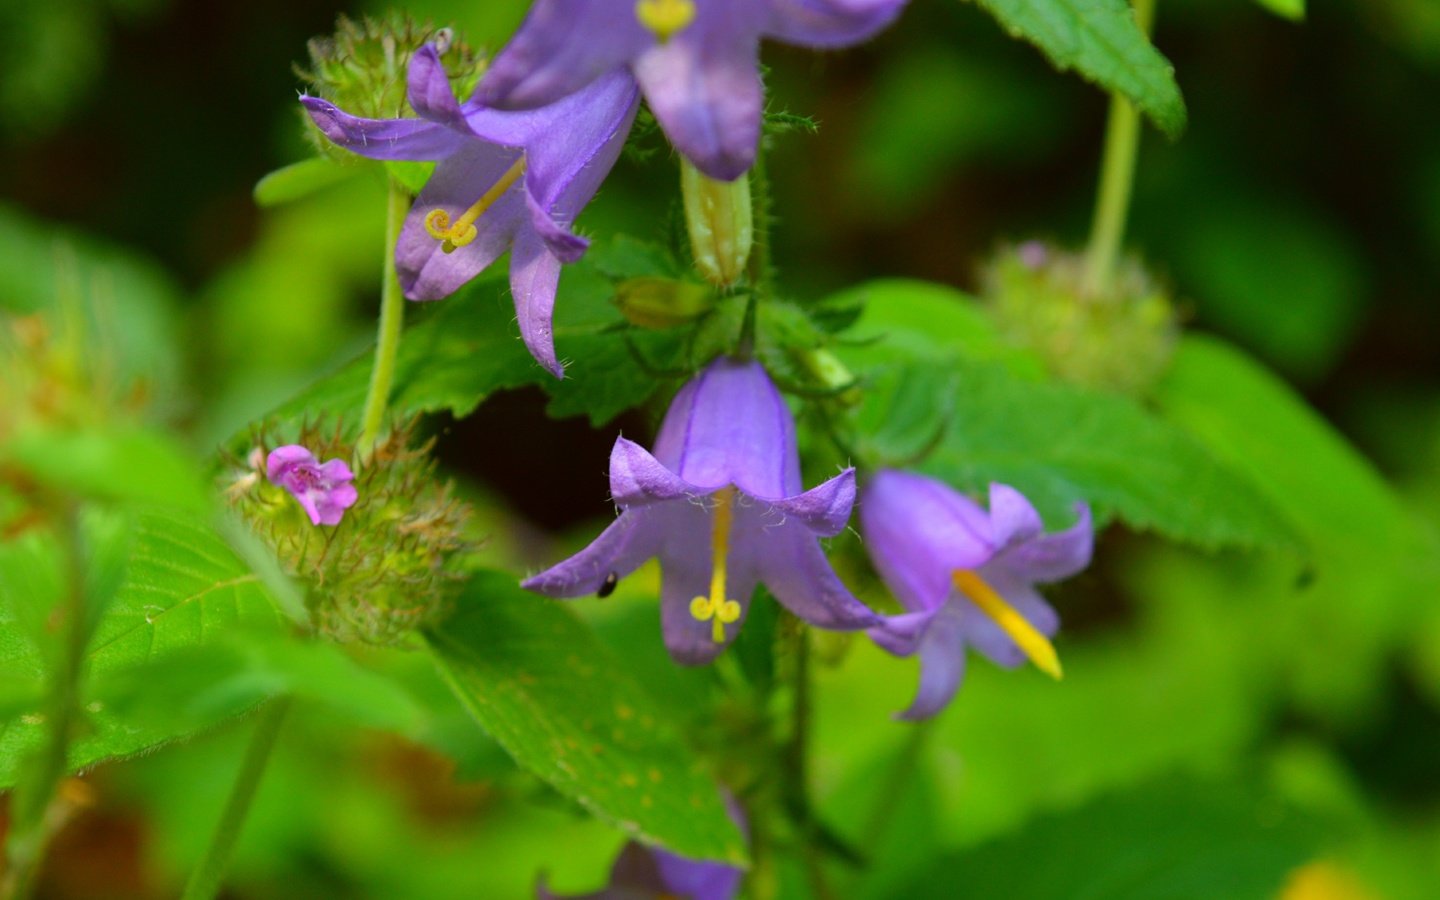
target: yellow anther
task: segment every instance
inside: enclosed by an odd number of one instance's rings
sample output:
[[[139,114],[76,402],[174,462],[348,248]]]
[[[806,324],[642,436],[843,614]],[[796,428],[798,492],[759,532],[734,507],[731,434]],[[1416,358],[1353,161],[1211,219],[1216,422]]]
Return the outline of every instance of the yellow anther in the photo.
[[[957,570],[952,573],[952,584],[997,624],[1037,667],[1057,680],[1061,679],[1063,674],[1057,653],[1048,639],[1038,631],[991,587],[973,571]]]
[[[637,0],[635,7],[635,15],[640,24],[655,35],[660,44],[666,43],[670,38],[690,25],[695,18],[696,12],[694,0]]]
[[[709,596],[697,596],[691,602],[689,609],[692,617],[699,621],[712,621],[712,636],[715,643],[723,643],[725,639],[724,625],[734,623],[741,617],[741,606],[736,600],[726,598],[726,569],[728,561],[728,544],[733,515],[734,488],[724,488],[714,495],[712,531],[712,572]]]
[[[499,179],[470,207],[452,223],[448,212],[439,208],[432,210],[425,216],[424,225],[430,235],[441,242],[442,253],[449,253],[472,242],[478,233],[474,223],[489,208],[524,174],[527,159],[522,154]]]

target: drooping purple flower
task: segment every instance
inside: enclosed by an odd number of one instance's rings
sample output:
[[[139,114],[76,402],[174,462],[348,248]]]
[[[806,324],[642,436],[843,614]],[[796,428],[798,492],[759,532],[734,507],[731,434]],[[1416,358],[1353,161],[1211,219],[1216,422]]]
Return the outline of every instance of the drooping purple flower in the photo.
[[[308,449],[300,445],[284,445],[270,452],[267,458],[267,474],[270,481],[283,487],[295,497],[315,525],[338,525],[342,519],[345,511],[357,501],[358,493],[352,482],[354,474],[342,459],[332,459],[321,464]]]
[[[611,495],[622,511],[618,519],[581,553],[523,582],[525,587],[554,597],[575,597],[591,593],[655,556],[660,559],[662,631],[673,658],[686,665],[711,661],[736,635],[745,618],[753,590],[759,582],[797,616],[825,629],[852,630],[878,625],[882,619],[852,596],[832,570],[817,540],[844,529],[856,494],[853,468],[803,493],[793,418],[776,388],[758,363],[720,357],[679,391],[666,414],[652,454],[626,438],[617,439],[610,460]]]
[[[894,20],[906,0],[536,0],[516,36],[493,60],[477,94],[487,103],[502,108],[530,108],[552,103],[624,65],[634,73],[652,111],[676,148],[712,179],[734,180],[753,164],[760,133],[764,94],[757,62],[761,37],[811,47],[836,48],[864,41]]]
[[[886,583],[908,612],[868,632],[884,648],[899,655],[920,654],[922,676],[915,702],[901,717],[915,719],[933,716],[953,698],[963,677],[965,647],[972,646],[1000,666],[1016,667],[1028,659],[1058,679],[1061,666],[1048,639],[1058,630],[1059,618],[1033,585],[1067,578],[1089,565],[1094,535],[1088,507],[1077,505],[1077,523],[1062,532],[1046,534],[1037,511],[1019,491],[1002,484],[991,484],[989,511],[941,482],[913,473],[882,469],[865,485],[860,510],[862,533],[869,555]]]
[[[301,102],[322,132],[334,143],[360,155],[379,160],[427,160],[439,163],[404,223],[395,251],[397,270],[406,298],[432,301],[449,295],[511,249],[510,281],[522,338],[536,360],[558,377],[563,373],[553,346],[552,315],[561,264],[577,261],[589,244],[570,230],[574,219],[594,195],[620,153],[638,107],[638,90],[629,74],[617,70],[594,80],[583,90],[526,113],[489,109],[474,99],[458,104],[434,46],[426,44],[412,55],[408,71],[408,100],[420,118],[365,119],[352,116],[319,97],[301,97]]]

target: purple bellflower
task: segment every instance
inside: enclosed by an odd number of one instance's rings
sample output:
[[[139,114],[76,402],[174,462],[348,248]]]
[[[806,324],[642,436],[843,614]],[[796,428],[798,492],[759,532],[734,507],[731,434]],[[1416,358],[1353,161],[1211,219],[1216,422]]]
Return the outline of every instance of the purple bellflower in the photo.
[[[357,501],[358,493],[352,482],[354,475],[346,463],[338,458],[319,463],[311,451],[300,445],[286,445],[271,451],[267,459],[267,474],[270,481],[283,487],[293,495],[315,525],[338,525],[342,519],[345,511]]]
[[[434,45],[425,45],[412,55],[408,71],[407,98],[420,118],[368,119],[353,117],[321,98],[305,96],[300,100],[320,130],[333,142],[359,155],[379,160],[432,160],[439,163],[404,223],[395,250],[397,271],[407,299],[430,300],[446,297],[511,249],[510,281],[522,338],[536,360],[558,377],[564,372],[553,347],[552,315],[561,264],[577,261],[589,244],[570,230],[570,224],[594,195],[618,157],[638,106],[638,92],[631,76],[618,70],[594,80],[582,91],[526,113],[489,109],[473,98],[463,104],[457,102]]]
[[[727,182],[745,173],[754,162],[761,128],[763,90],[757,61],[761,37],[812,47],[836,48],[864,41],[890,23],[902,10],[906,0],[536,0],[516,36],[493,60],[477,93],[485,103],[502,108],[532,108],[552,103],[624,65],[633,72],[655,116],[677,149],[709,177]]]
[[[1021,492],[1002,484],[991,484],[989,511],[941,482],[912,473],[882,469],[865,486],[860,509],[862,535],[875,568],[908,612],[870,630],[871,638],[896,655],[920,654],[921,676],[917,697],[902,718],[921,719],[934,715],[952,699],[963,678],[965,649],[968,644],[1002,667],[1016,667],[1028,659],[1057,679],[1062,676],[1058,657],[1048,639],[1058,630],[1059,617],[1034,588],[1035,583],[1065,579],[1086,567],[1092,555],[1093,533],[1088,506],[1077,505],[1078,522],[1064,531],[1045,535],[1039,514]]]
[[[778,391],[759,363],[720,357],[679,391],[665,416],[652,454],[630,440],[618,438],[610,458],[610,488],[621,514],[590,546],[571,558],[523,582],[526,588],[563,599],[591,593],[658,555],[662,572],[661,607],[663,635],[670,653],[681,664],[709,663],[734,638],[744,620],[755,585],[763,582],[781,603],[810,624],[841,631],[877,626],[883,620],[850,594],[830,567],[817,539],[838,534],[846,526],[856,493],[853,468],[803,493],[793,418]]]

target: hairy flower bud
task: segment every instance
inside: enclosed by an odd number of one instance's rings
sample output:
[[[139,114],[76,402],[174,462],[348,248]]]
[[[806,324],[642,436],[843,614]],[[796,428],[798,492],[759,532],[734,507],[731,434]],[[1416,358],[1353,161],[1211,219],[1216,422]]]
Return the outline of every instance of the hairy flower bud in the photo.
[[[353,459],[353,446],[337,431],[307,425],[289,445],[260,433],[244,462],[236,461],[226,496],[255,532],[268,544],[287,573],[307,587],[307,604],[317,631],[337,641],[392,645],[444,615],[460,586],[459,555],[472,545],[466,536],[470,508],[452,496],[451,484],[437,481],[429,444],[412,446],[413,428],[399,429],[380,442],[366,461],[356,466],[344,487],[353,489],[353,506],[319,525],[285,480],[268,478],[267,459],[275,469],[273,456],[299,444],[324,460]]]
[[[406,94],[406,73],[411,54],[428,41],[436,45],[445,70],[457,94],[468,97],[484,71],[484,59],[472,51],[447,28],[438,29],[427,23],[415,23],[403,15],[391,14],[379,19],[365,18],[358,22],[341,15],[334,35],[312,38],[308,44],[310,68],[296,70],[310,93],[367,118],[413,116]],[[310,124],[307,116],[307,131],[322,153],[339,157],[344,156]]]
[[[1056,376],[1071,383],[1143,394],[1166,369],[1178,334],[1177,313],[1167,291],[1134,259],[1127,260],[1118,270],[1111,289],[1100,295],[1084,290],[1084,257],[1035,241],[1001,249],[984,272],[984,296],[1008,338],[1037,352]]]
[[[621,282],[617,285],[614,301],[622,314],[631,324],[644,328],[663,329],[686,324],[705,314],[714,307],[714,295],[711,289],[700,285],[661,277],[635,277]]]
[[[735,283],[743,273],[751,250],[753,238],[752,208],[749,179],[745,174],[733,181],[717,181],[703,174],[687,160],[681,158],[681,186],[687,228],[696,265],[704,277],[720,287],[727,287]]]

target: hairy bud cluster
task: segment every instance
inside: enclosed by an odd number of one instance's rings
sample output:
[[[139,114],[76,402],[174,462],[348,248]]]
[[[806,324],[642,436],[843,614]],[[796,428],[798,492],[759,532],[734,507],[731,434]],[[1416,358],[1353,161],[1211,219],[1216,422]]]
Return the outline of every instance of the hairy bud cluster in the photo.
[[[310,68],[297,70],[297,75],[306,83],[308,91],[352,113],[369,118],[400,118],[414,115],[406,97],[406,73],[412,51],[433,41],[456,94],[463,97],[470,95],[484,70],[484,59],[453,36],[449,28],[438,29],[428,23],[417,24],[401,14],[391,14],[379,19],[365,18],[358,22],[342,15],[332,36],[312,38],[308,44]],[[324,138],[306,116],[307,130],[316,146],[325,154],[348,159],[349,155]]]
[[[1108,290],[1097,294],[1084,289],[1084,257],[1035,241],[1002,249],[985,269],[983,292],[1003,331],[1013,342],[1037,351],[1055,375],[1071,383],[1141,394],[1153,385],[1168,365],[1179,330],[1175,307],[1165,288],[1133,258],[1121,264]]]
[[[396,431],[376,445],[370,457],[353,465],[357,499],[335,526],[315,525],[288,491],[266,477],[266,454],[283,442],[259,433],[244,461],[237,460],[227,495],[232,505],[273,551],[287,573],[307,587],[307,602],[317,631],[336,641],[389,645],[402,642],[407,635],[443,617],[464,579],[458,567],[462,552],[473,548],[466,534],[471,509],[453,496],[451,483],[437,481],[430,442],[413,447],[413,425]],[[353,458],[354,445],[337,430],[307,425],[293,438],[321,459]]]

